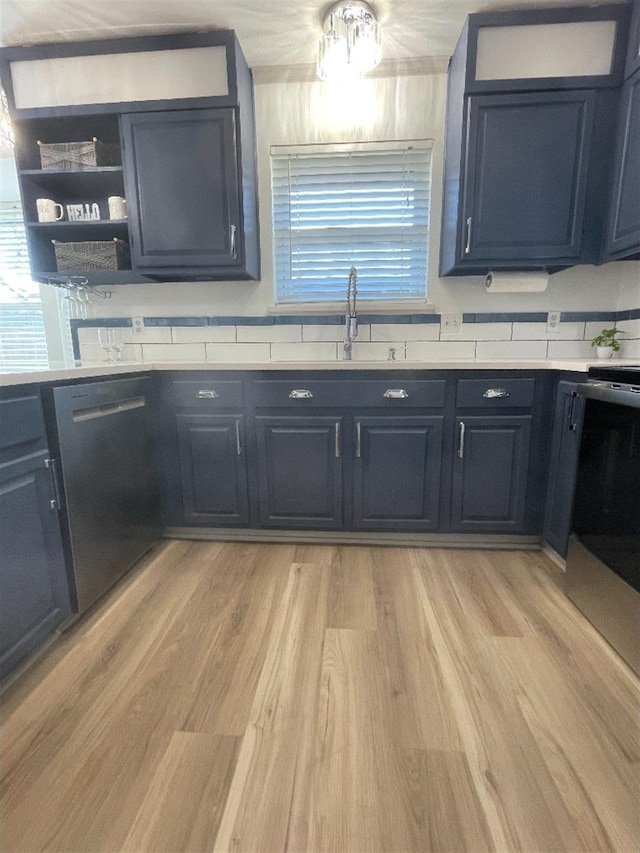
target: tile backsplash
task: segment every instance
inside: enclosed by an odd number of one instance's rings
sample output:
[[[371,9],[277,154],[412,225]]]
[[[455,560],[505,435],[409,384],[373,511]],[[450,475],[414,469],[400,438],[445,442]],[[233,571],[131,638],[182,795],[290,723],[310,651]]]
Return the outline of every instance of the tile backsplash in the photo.
[[[547,330],[546,314],[465,314],[460,334],[442,334],[439,314],[375,315],[362,314],[353,351],[354,360],[386,360],[390,347],[396,348],[396,360],[488,360],[594,358],[595,352],[589,341],[602,329],[614,325],[623,331],[621,357],[640,358],[640,308],[617,312],[566,312],[555,329]],[[125,344],[123,359],[147,362],[178,361],[208,361],[222,363],[281,361],[333,361],[341,358],[344,330],[341,317],[336,315],[284,316],[276,317],[145,317],[143,334],[134,336],[130,319],[71,320],[75,355],[87,361],[105,361],[108,357],[98,342],[98,327],[119,327]]]

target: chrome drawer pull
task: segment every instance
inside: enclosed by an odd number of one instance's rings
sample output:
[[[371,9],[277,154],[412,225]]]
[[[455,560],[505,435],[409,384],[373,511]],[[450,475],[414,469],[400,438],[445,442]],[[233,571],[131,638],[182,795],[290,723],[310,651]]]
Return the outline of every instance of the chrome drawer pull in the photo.
[[[356,423],[356,458],[361,458],[361,424],[358,420]]]
[[[214,390],[199,390],[196,396],[200,399],[214,399],[219,397],[219,394]]]
[[[241,441],[240,426],[240,420],[236,420],[235,424],[236,444],[236,451],[238,456],[242,456],[243,450]]]
[[[340,458],[340,422],[335,422],[335,458]]]
[[[484,391],[483,397],[489,399],[506,398],[510,396],[510,392],[508,390],[499,388],[491,388]]]
[[[389,399],[405,399],[409,397],[408,393],[403,389],[389,389],[383,393],[383,397]]]
[[[305,389],[294,389],[288,395],[290,399],[309,399],[313,398],[313,394],[309,390]]]
[[[459,444],[458,449],[458,457],[462,459],[464,458],[465,442],[465,438],[466,426],[464,422],[460,422]]]

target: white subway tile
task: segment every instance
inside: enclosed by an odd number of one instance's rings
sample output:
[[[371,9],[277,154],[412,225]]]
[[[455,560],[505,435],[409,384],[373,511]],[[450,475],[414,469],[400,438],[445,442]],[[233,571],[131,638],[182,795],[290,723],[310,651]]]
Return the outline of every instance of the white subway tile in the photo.
[[[449,341],[453,342],[464,341],[498,341],[511,339],[511,330],[512,324],[508,322],[502,323],[463,323],[461,332],[457,334],[445,334],[441,333],[440,338],[443,341]]]
[[[143,360],[146,362],[165,361],[204,361],[206,356],[205,349],[205,344],[201,343],[181,344],[150,344],[142,343]]]
[[[619,340],[632,339],[636,339],[640,338],[640,319],[634,320],[624,320],[616,322],[616,328],[624,332],[624,335],[619,336]]]
[[[301,343],[297,344],[279,343],[273,343],[271,346],[271,360],[276,361],[294,361],[335,360],[337,357],[337,344],[328,342],[321,342],[319,343]]]
[[[237,326],[237,342],[280,342],[284,343],[297,342],[301,342],[302,338],[301,325],[294,325],[250,326]]]
[[[596,357],[596,352],[594,347],[592,347],[589,341],[549,341],[548,348],[548,358],[552,359],[559,358],[580,358],[591,359]]]
[[[212,343],[206,345],[206,356],[208,361],[227,363],[262,362],[268,362],[270,355],[270,345],[267,343],[240,343],[218,344]]]
[[[395,341],[436,341],[439,339],[440,329],[439,324],[374,324],[371,328],[371,341],[380,341],[393,343]]]
[[[80,327],[78,330],[78,341],[81,347],[86,344],[98,344],[98,329],[94,327]]]
[[[485,341],[477,343],[476,354],[477,360],[499,360],[506,359],[510,360],[531,359],[542,359],[546,358],[547,348],[547,341]]]
[[[584,331],[585,325],[583,322],[571,323],[560,323],[555,330],[548,332],[546,323],[525,322],[527,323],[514,323],[512,336],[513,340],[582,340],[584,337]]]
[[[302,326],[302,338],[304,342],[331,342],[342,343],[345,336],[345,325],[321,325],[306,324]],[[367,342],[371,340],[371,326],[367,325],[359,325],[357,340]]]
[[[353,360],[360,361],[371,361],[369,360],[381,361],[388,360],[390,347],[394,346],[397,351],[396,356],[396,360],[405,360],[405,356],[404,343],[396,341],[386,342],[359,342],[355,341],[353,345]],[[341,358],[342,348],[339,347],[339,355]]]
[[[195,326],[193,327],[172,327],[172,335],[174,343],[214,343],[235,342],[235,326]]]
[[[148,327],[144,326],[142,335],[133,335],[133,328],[122,328],[123,339],[127,342],[145,345],[148,344],[172,344],[172,339],[171,328],[162,326],[152,326]]]
[[[441,360],[473,360],[475,357],[476,343],[472,341],[466,341],[448,342],[441,341],[439,342],[410,342],[407,349],[406,358],[410,361]]]
[[[99,344],[89,343],[80,344],[80,350],[81,360],[89,362],[108,362],[108,357],[107,352]],[[121,354],[121,360],[125,362],[138,362],[142,361],[142,350],[140,345],[125,344]]]
[[[640,359],[640,339],[621,340],[621,350],[618,357],[629,359]]]

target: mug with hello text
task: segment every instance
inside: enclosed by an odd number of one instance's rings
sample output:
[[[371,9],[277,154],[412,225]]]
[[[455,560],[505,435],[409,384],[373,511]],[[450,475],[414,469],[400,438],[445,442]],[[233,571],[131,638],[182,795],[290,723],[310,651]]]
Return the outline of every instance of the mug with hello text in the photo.
[[[109,218],[112,220],[121,220],[127,218],[126,206],[126,202],[125,198],[118,196],[112,196],[108,198]]]
[[[45,198],[39,198],[36,202],[38,221],[41,222],[52,222],[62,220],[64,216],[64,209],[62,205],[55,202],[51,199]],[[61,212],[57,215],[57,208]]]

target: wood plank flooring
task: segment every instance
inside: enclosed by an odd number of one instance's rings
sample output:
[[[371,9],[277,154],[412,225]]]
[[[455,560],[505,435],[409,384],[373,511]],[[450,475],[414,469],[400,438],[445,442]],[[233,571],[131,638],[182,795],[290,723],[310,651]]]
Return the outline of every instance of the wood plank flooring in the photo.
[[[123,851],[130,853],[279,853],[283,851],[347,853],[486,853],[634,853],[639,847],[638,680],[553,584],[554,569],[540,553],[173,541],[164,544],[10,689],[4,701],[1,820],[3,853]]]

